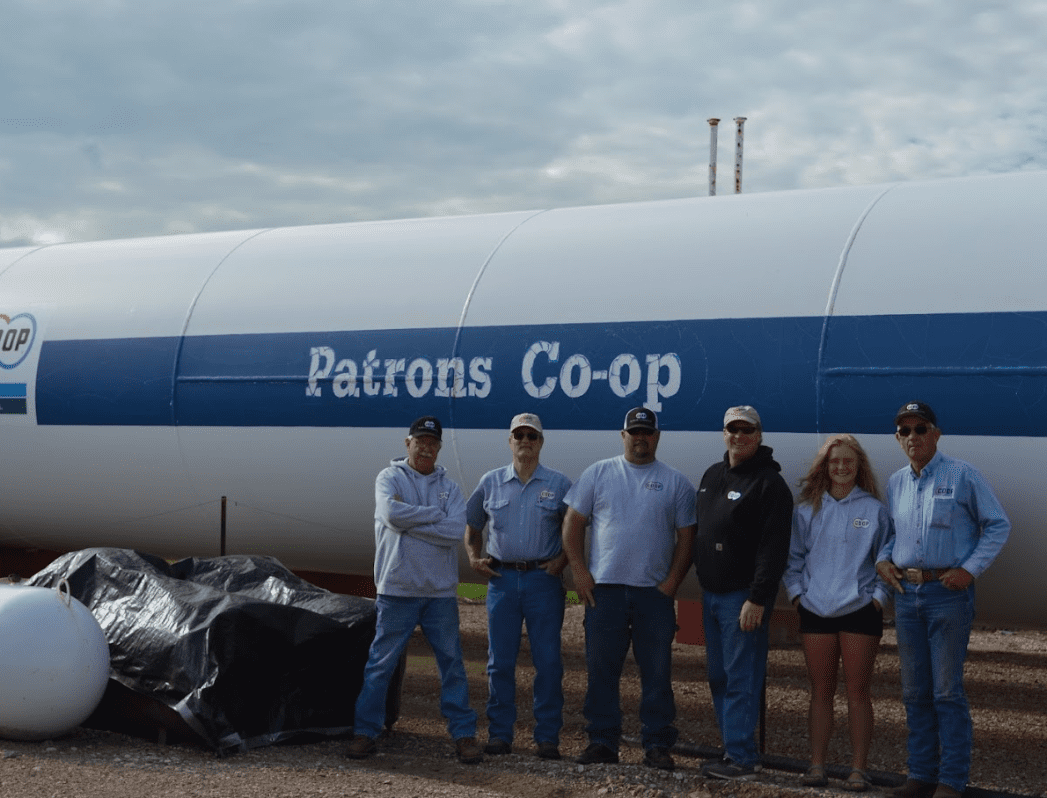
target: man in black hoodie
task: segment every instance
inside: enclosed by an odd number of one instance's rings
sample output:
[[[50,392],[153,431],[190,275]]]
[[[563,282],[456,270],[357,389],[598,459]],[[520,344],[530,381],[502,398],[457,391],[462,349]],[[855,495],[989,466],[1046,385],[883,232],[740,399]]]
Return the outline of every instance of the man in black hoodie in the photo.
[[[767,661],[769,624],[778,588],[787,561],[791,531],[793,498],[769,447],[762,445],[762,425],[757,411],[751,405],[728,408],[724,420],[725,456],[704,473],[697,495],[697,532],[692,555],[703,592],[703,616],[709,685],[724,747],[724,759],[706,764],[703,775],[735,780],[752,776],[760,765],[755,733]]]

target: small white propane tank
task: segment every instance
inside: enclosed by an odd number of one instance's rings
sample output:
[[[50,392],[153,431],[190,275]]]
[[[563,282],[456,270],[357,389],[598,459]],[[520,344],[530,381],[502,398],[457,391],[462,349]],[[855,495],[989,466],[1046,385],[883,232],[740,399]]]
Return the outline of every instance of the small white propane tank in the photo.
[[[38,740],[59,736],[70,731],[88,718],[102,699],[109,676],[109,651],[104,632],[89,610],[69,593],[68,583],[64,579],[56,589],[16,584],[0,584],[0,737],[21,740]]]

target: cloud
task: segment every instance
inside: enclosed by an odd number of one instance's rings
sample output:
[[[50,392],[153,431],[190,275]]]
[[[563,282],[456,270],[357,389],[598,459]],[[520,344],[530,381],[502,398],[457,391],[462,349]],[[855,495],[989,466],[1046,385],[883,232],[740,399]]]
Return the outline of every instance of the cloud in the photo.
[[[746,116],[744,190],[767,191],[1047,168],[1045,138],[1047,1],[1002,2],[895,0],[883,2],[752,0],[744,2],[534,0],[526,4],[489,0],[320,2],[313,0],[146,3],[117,0],[8,0],[0,67],[0,240],[68,240],[617,202],[705,194],[708,157],[708,117],[720,116],[720,175],[732,170],[734,116]]]

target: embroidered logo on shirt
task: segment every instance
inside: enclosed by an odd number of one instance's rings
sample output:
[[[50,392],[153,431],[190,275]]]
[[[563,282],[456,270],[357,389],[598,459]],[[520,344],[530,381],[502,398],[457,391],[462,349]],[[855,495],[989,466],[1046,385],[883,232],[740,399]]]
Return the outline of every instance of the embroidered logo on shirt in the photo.
[[[664,487],[663,483],[655,481],[651,481],[644,485],[645,489],[655,491],[663,491]]]
[[[953,498],[954,494],[954,487],[937,487],[934,492],[934,498]]]
[[[733,501],[738,500],[743,495],[739,492],[735,491],[729,491],[727,494],[727,498]]]
[[[555,493],[551,490],[543,490],[540,494],[539,499],[542,500],[552,499],[555,498]]]
[[[870,521],[867,519],[863,519],[857,518],[852,521],[854,528],[866,528],[870,526]]]
[[[443,491],[445,492],[440,492],[438,496],[440,500],[446,500],[449,496],[449,492],[447,491]]]

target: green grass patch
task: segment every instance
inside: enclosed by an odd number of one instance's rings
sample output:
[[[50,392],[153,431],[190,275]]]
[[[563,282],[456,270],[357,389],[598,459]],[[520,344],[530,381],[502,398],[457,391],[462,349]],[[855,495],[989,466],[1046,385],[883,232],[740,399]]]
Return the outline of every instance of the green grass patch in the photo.
[[[481,584],[459,583],[457,591],[459,597],[471,599],[481,599],[486,598],[487,588],[486,584]]]

